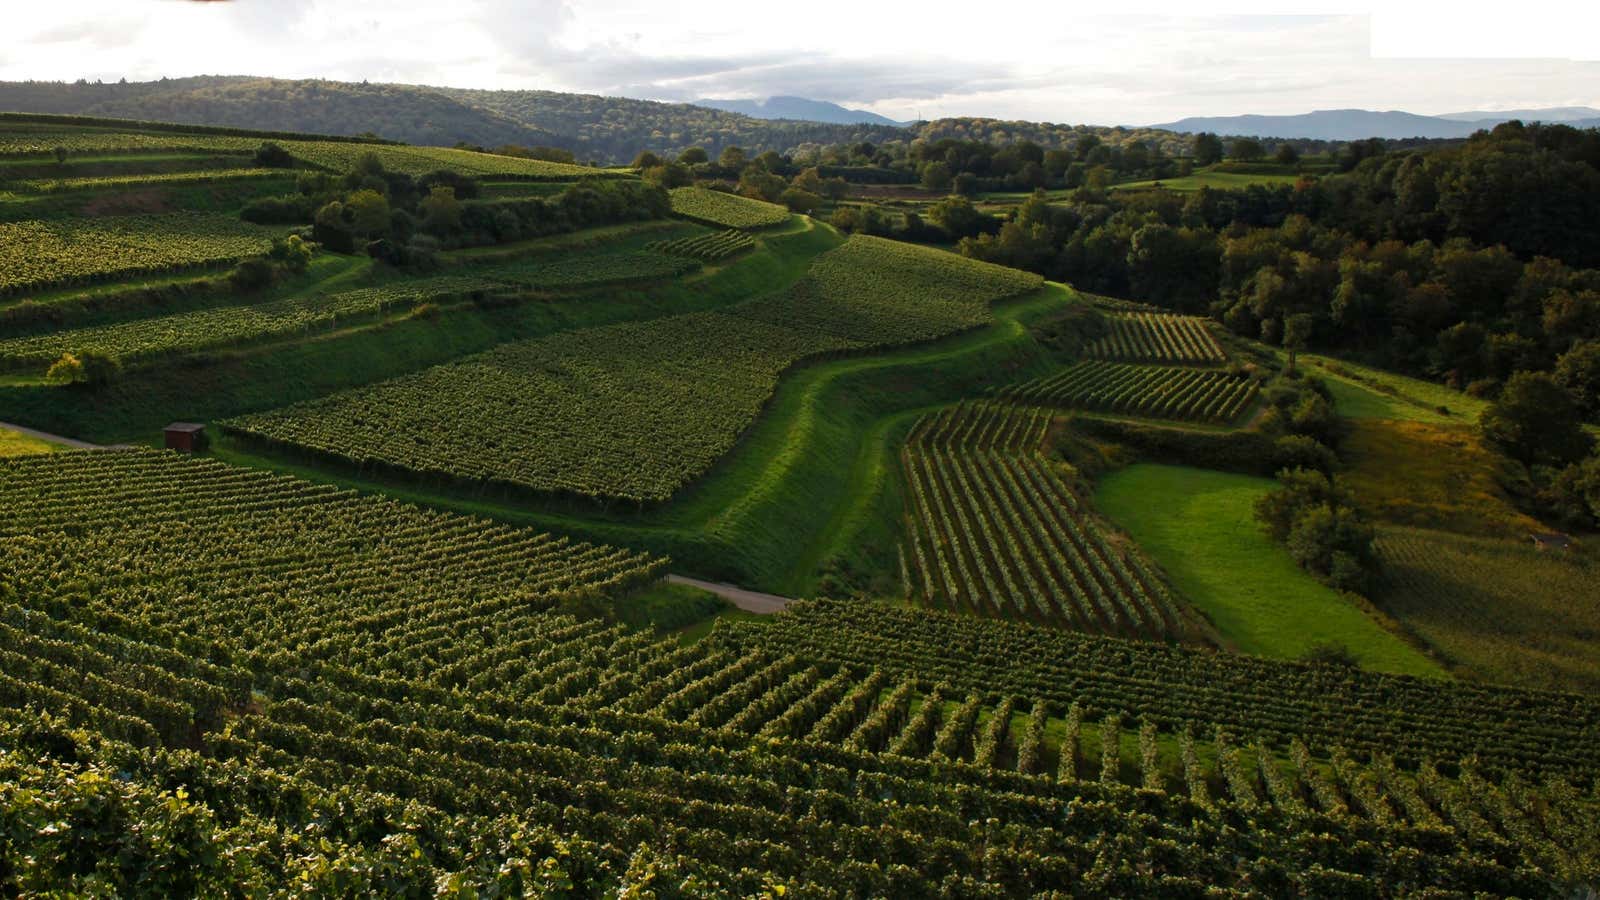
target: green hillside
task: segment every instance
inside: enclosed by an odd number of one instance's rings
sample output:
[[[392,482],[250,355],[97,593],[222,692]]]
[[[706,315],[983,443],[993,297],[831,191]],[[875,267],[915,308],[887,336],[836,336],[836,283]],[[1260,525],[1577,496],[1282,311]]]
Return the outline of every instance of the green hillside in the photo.
[[[325,91],[327,116],[356,105],[382,109],[422,137],[453,127],[511,128],[458,92],[200,78],[164,86],[30,86],[35,101],[66,108],[85,96],[129,116],[216,108],[277,130],[0,114],[0,896],[925,897],[1098,896],[1579,896],[1600,878],[1600,719],[1586,534],[1566,550],[1519,506],[1584,476],[1516,462],[1467,420],[1506,406],[1382,369],[1300,352],[1302,319],[1259,343],[1211,316],[1108,297],[908,235],[838,200],[837,177],[773,162],[603,169],[536,155],[304,134],[293,110]],[[556,133],[594,112],[589,101],[521,91],[524,114]],[[641,126],[614,118],[584,146],[622,147]],[[807,136],[805,123],[768,123],[729,135]],[[1165,246],[1153,220],[1138,253]]]

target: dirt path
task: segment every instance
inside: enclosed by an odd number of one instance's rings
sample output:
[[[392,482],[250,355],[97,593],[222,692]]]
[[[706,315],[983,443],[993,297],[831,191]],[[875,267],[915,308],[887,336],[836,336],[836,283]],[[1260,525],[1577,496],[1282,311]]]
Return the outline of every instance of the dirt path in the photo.
[[[100,450],[114,450],[129,449],[129,445],[101,445],[53,434],[6,422],[0,422],[0,428],[6,429],[17,432],[25,436],[73,449]]]
[[[739,609],[759,614],[772,614],[780,611],[793,601],[789,598],[743,589],[735,586],[676,575],[667,575],[669,582],[693,587],[713,593],[727,600]]]

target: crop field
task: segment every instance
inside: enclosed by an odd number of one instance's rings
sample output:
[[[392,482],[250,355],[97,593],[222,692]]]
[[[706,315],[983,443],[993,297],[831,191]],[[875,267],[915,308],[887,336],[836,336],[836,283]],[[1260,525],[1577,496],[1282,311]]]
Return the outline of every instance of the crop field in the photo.
[[[671,190],[672,208],[676,215],[716,227],[732,229],[759,229],[783,224],[789,220],[791,214],[785,207],[728,193],[697,187],[682,187]]]
[[[1449,657],[1463,674],[1492,681],[1550,690],[1600,691],[1600,604],[1596,603],[1600,569],[1589,552],[1538,551],[1525,536],[1518,539],[1472,537],[1422,529],[1383,528],[1376,543],[1383,562],[1383,584],[1373,595],[1374,601]]]
[[[638,501],[664,500],[710,465],[754,418],[784,369],[803,356],[845,347],[835,339],[771,326],[720,313],[699,313],[648,322],[593,329],[508,345],[481,355],[399,379],[227,423],[234,431],[359,464],[369,460],[418,473],[469,481],[491,481],[535,490]]]
[[[617,251],[613,252],[575,253],[496,264],[473,268],[474,273],[482,277],[540,289],[555,289],[620,282],[668,279],[698,269],[698,264],[693,260],[652,251]]]
[[[0,340],[0,368],[46,367],[65,353],[98,352],[126,362],[149,357],[177,354],[331,329],[342,323],[411,308],[418,303],[479,295],[507,288],[502,282],[467,276],[440,276],[384,286],[344,291],[323,296],[300,297],[246,306],[229,306],[83,328],[55,330],[27,336]]]
[[[1143,313],[1126,313],[1106,317],[1110,332],[1088,348],[1087,355],[1099,359],[1134,362],[1185,364],[1225,363],[1228,359],[1227,354],[1213,336],[1205,320],[1198,317]]]
[[[1007,270],[868,238],[855,238],[817,258],[795,292],[831,298],[831,317],[817,329],[811,319],[782,315],[798,301],[782,296],[708,312],[595,329],[508,345],[473,358],[284,409],[230,420],[226,427],[239,434],[360,466],[370,463],[435,478],[637,502],[664,501],[700,474],[731,447],[771,395],[781,373],[803,357],[947,335],[988,318],[988,302],[1037,279],[1010,277]],[[998,276],[987,292],[928,296],[921,291],[952,270],[979,284],[992,272]],[[947,265],[926,272],[910,262],[920,258]],[[916,310],[899,319],[894,309]]]
[[[707,262],[716,262],[755,248],[755,240],[747,232],[731,229],[714,233],[655,242],[647,245],[647,249],[662,253],[687,257]]]
[[[293,156],[319,168],[341,173],[351,171],[361,157],[369,153],[377,155],[387,170],[413,175],[444,169],[468,175],[555,181],[570,181],[586,177],[607,177],[612,174],[605,170],[569,164],[440,147],[378,145],[324,141],[278,141]]]
[[[1195,192],[1205,188],[1217,190],[1235,190],[1257,185],[1272,187],[1294,185],[1302,176],[1295,173],[1246,173],[1219,171],[1200,171],[1187,176],[1180,176],[1167,179],[1120,183],[1110,186],[1113,191],[1158,189],[1184,193]]]
[[[195,152],[248,154],[254,152],[262,142],[260,138],[178,133],[146,133],[36,126],[0,121],[0,157],[36,157],[53,159],[57,148],[65,149],[70,157],[112,154],[189,151]]]
[[[270,178],[286,178],[293,174],[282,169],[258,168],[222,168],[187,172],[153,173],[128,175],[26,180],[19,183],[26,190],[44,193],[142,186],[201,184],[232,180]]]
[[[242,222],[236,216],[195,213],[176,213],[95,220],[0,222],[0,297],[43,288],[87,284],[110,278],[167,273],[199,265],[236,260],[266,250],[275,230]]]
[[[54,452],[58,448],[54,445],[10,429],[0,427],[0,457],[10,457]]]
[[[752,896],[776,880],[795,896],[820,896],[844,886],[868,895],[1031,894],[1044,890],[1161,892],[1176,884],[1250,887],[1269,877],[1296,893],[1329,894],[1357,883],[1538,895],[1553,881],[1582,876],[1582,848],[1598,810],[1591,789],[1600,707],[1582,696],[1490,689],[1295,666],[858,602],[807,601],[769,623],[734,625],[691,647],[561,612],[563,585],[615,591],[659,564],[296,481],[158,453],[70,454],[0,463],[0,537],[8,590],[0,604],[0,775],[21,786],[10,808],[36,816],[82,765],[108,777],[77,777],[76,793],[136,821],[177,814],[200,846],[250,835],[235,854],[209,856],[203,874],[227,881],[248,871],[305,885],[380,888],[365,872],[508,889],[540,877],[604,894],[643,856],[710,891]],[[12,877],[47,883],[126,835],[74,827],[71,844],[47,831]],[[352,816],[429,826],[426,840],[394,838],[388,827],[305,838],[307,823]],[[137,532],[93,510],[127,507]]]
[[[1084,361],[1052,375],[1008,389],[1006,395],[1017,402],[1106,413],[1220,424],[1234,422],[1249,408],[1259,394],[1259,382],[1252,377],[1205,369]]]
[[[813,261],[805,279],[793,291],[739,307],[738,314],[770,323],[830,334],[843,340],[869,345],[891,345],[929,340],[989,322],[993,302],[1036,289],[1044,282],[1038,276],[929,249],[859,234]]]
[[[910,498],[908,511],[910,594],[921,603],[990,615],[1024,618],[1100,633],[1159,638],[1185,637],[1190,630],[1177,601],[1139,553],[1115,546],[1089,507],[1039,453],[1041,440],[1050,423],[1049,413],[1012,407],[962,406],[929,416],[918,424],[901,456]]]

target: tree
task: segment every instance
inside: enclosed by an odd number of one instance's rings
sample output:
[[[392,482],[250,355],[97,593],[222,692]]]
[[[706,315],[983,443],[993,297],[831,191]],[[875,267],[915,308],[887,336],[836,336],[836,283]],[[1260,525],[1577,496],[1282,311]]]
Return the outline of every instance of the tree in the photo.
[[[1284,165],[1293,165],[1299,162],[1300,158],[1300,154],[1292,144],[1285,142],[1278,144],[1274,157],[1275,162]]]
[[[642,177],[646,181],[666,189],[688,186],[693,183],[693,176],[689,169],[682,163],[663,164],[643,170]]]
[[[794,212],[802,214],[810,214],[820,207],[822,199],[818,194],[792,187],[781,193],[777,200]]]
[[[1301,313],[1286,317],[1283,327],[1282,342],[1289,354],[1287,371],[1291,374],[1295,372],[1297,352],[1304,349],[1311,337],[1315,323],[1312,314]]]
[[[1573,396],[1548,374],[1536,372],[1518,372],[1509,379],[1500,395],[1479,417],[1480,430],[1488,442],[1509,456],[1529,465],[1542,464],[1561,466],[1577,461],[1587,454],[1592,441],[1582,429],[1582,418]]]
[[[782,177],[772,174],[757,164],[750,164],[742,173],[738,186],[738,193],[743,196],[775,203],[787,188],[787,184]]]
[[[418,212],[422,214],[423,227],[435,233],[452,231],[460,227],[462,218],[462,206],[452,188],[440,185],[432,188],[428,196],[418,203]]]
[[[1265,151],[1259,140],[1247,137],[1234,138],[1229,147],[1229,159],[1244,162],[1252,162],[1261,160],[1265,155]]]
[[[724,169],[735,172],[741,171],[747,163],[746,153],[741,147],[731,145],[723,149],[718,159],[718,166]]]
[[[928,208],[927,217],[935,225],[942,229],[951,237],[957,239],[975,236],[982,233],[994,233],[1000,223],[991,216],[980,211],[965,197],[948,197]]]
[[[390,208],[388,202],[382,194],[372,190],[364,189],[353,193],[347,198],[344,207],[351,228],[354,233],[361,236],[370,236],[386,232],[390,224]]]
[[[253,165],[260,168],[292,168],[295,163],[294,157],[278,144],[270,142],[265,142],[259,147],[253,156]]]
[[[77,354],[70,352],[65,353],[47,369],[46,378],[54,383],[99,386],[113,382],[121,373],[121,363],[115,358],[102,352],[91,351]]]
[[[709,157],[706,150],[697,146],[692,146],[687,148],[679,154],[678,161],[685,165],[691,166],[705,163],[709,161]]]
[[[1210,166],[1222,160],[1224,153],[1224,144],[1217,135],[1207,132],[1201,132],[1194,137],[1193,156],[1195,164],[1202,166]]]
[[[1589,421],[1600,421],[1600,340],[1588,340],[1577,344],[1557,360],[1555,372],[1556,381],[1569,392],[1578,406],[1583,417]]]
[[[759,155],[755,160],[767,171],[776,174],[788,164],[784,157],[775,151],[769,150]]]
[[[920,174],[922,186],[931,191],[941,193],[948,192],[951,187],[953,177],[949,166],[942,162],[937,161],[924,164]]]

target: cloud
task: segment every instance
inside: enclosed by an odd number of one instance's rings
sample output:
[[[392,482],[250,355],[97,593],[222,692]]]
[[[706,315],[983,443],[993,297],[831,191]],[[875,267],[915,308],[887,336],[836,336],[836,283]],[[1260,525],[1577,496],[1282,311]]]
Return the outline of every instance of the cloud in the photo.
[[[905,15],[903,7],[846,0],[813,0],[774,23],[737,0],[699,0],[692,13],[656,0],[288,0],[202,4],[183,0],[77,0],[70,4],[24,4],[9,12],[0,79],[144,79],[209,73],[380,80],[468,87],[568,90],[676,101],[789,94],[865,107],[893,117],[975,115],[1067,122],[1134,123],[1243,112],[1284,113],[1343,106],[1407,109],[1423,113],[1492,106],[1600,105],[1600,64],[1545,60],[1408,60],[1371,58],[1369,17],[1362,15],[1283,16],[1080,15],[1050,0],[1012,0],[1001,15]]]

